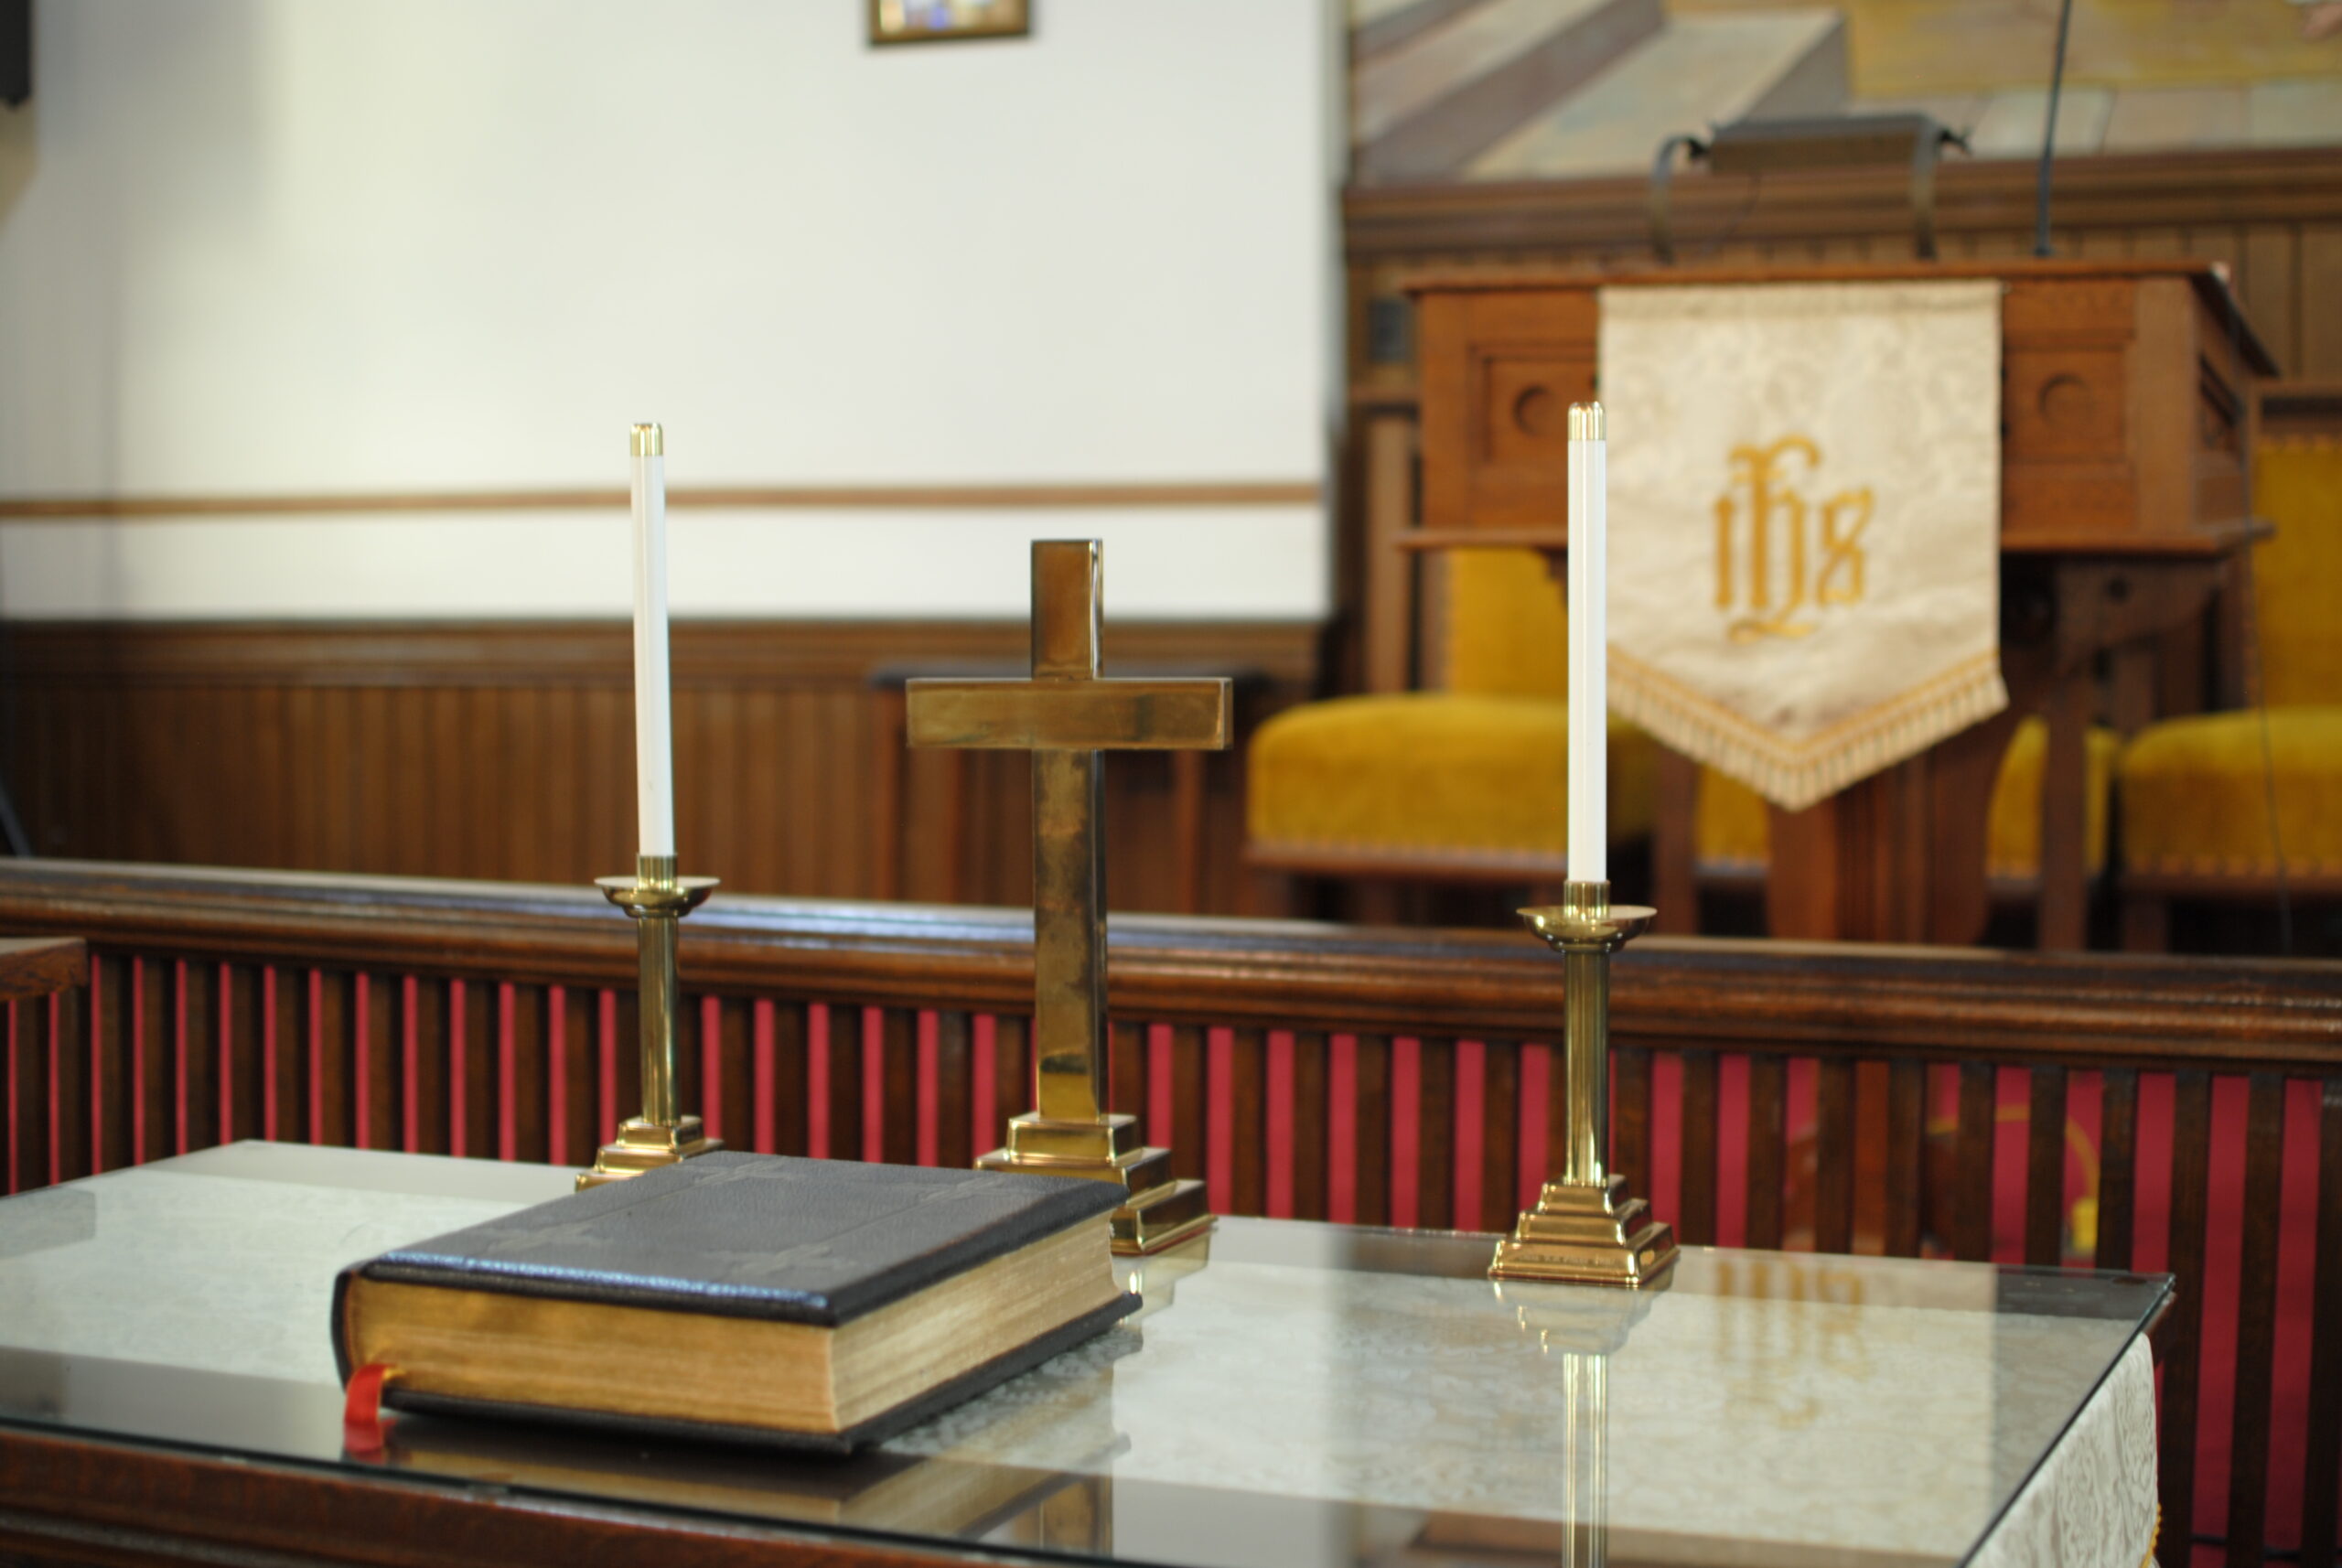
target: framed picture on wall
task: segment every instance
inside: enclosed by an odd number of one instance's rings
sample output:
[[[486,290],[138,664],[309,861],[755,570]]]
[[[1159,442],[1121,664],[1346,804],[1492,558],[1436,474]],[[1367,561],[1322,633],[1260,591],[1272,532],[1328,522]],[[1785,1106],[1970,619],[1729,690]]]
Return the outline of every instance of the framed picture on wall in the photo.
[[[886,45],[1028,36],[1031,30],[1032,0],[868,0],[870,37],[873,45]]]

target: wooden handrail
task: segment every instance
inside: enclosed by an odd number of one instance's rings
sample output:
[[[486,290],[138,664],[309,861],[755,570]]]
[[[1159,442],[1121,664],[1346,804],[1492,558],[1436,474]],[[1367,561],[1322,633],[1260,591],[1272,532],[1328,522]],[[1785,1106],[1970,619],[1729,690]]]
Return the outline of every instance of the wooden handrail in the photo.
[[[2023,953],[1883,946],[1650,938],[1619,958],[1612,1013],[1624,1040],[1776,1052],[2022,1062],[2050,1057],[2070,1065],[2326,1072],[2342,1067],[2342,962]],[[0,864],[0,931],[86,936],[94,945],[553,983],[631,984],[635,947],[627,923],[590,888],[38,860]],[[1520,1039],[1551,1036],[1562,1012],[1561,964],[1524,934],[1380,929],[1305,923],[1117,916],[1112,924],[1112,1004],[1117,1015],[1155,1020]],[[683,980],[695,990],[1023,1013],[1032,992],[1029,915],[1015,910],[721,896],[686,926]]]

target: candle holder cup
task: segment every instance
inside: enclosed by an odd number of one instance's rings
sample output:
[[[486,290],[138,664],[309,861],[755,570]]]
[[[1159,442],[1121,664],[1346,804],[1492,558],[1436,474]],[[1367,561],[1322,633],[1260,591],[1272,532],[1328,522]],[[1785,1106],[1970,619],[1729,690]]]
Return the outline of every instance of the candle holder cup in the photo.
[[[676,875],[676,857],[643,855],[635,875],[599,878],[596,885],[636,922],[639,958],[640,1112],[622,1122],[616,1139],[600,1149],[593,1167],[576,1178],[579,1191],[627,1178],[720,1148],[720,1142],[705,1136],[700,1117],[680,1113],[677,1090],[678,923],[709,897],[718,879]]]
[[[1645,1289],[1663,1283],[1679,1255],[1671,1226],[1651,1218],[1646,1200],[1628,1195],[1625,1176],[1606,1171],[1607,1082],[1607,1010],[1610,955],[1649,925],[1657,911],[1645,907],[1611,905],[1607,882],[1565,883],[1563,904],[1518,911],[1535,932],[1564,956],[1564,1075],[1567,1135],[1562,1176],[1543,1187],[1536,1208],[1520,1215],[1515,1232],[1499,1243],[1489,1272],[1491,1278],[1565,1282]]]

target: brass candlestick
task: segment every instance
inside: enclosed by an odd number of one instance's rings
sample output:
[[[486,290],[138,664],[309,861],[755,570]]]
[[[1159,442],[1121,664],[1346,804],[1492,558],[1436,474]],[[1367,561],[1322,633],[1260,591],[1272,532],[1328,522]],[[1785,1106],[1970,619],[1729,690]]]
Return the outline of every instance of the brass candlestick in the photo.
[[[1565,956],[1564,1058],[1568,1133],[1561,1178],[1544,1185],[1536,1208],[1520,1215],[1515,1232],[1499,1243],[1489,1272],[1493,1278],[1574,1282],[1640,1288],[1661,1282],[1678,1257],[1671,1226],[1649,1218],[1647,1201],[1627,1195],[1625,1176],[1606,1171],[1607,1079],[1607,1008],[1610,956],[1617,949],[1649,927],[1657,911],[1646,907],[1611,906],[1607,882],[1566,882],[1563,904],[1518,911],[1541,938]]]
[[[681,918],[704,902],[719,882],[712,877],[678,877],[676,856],[639,856],[636,875],[598,878],[596,886],[636,921],[639,958],[640,1112],[623,1122],[615,1141],[600,1148],[594,1167],[577,1177],[579,1190],[629,1177],[720,1148],[720,1142],[704,1137],[701,1117],[680,1113],[677,1090],[678,926]]]

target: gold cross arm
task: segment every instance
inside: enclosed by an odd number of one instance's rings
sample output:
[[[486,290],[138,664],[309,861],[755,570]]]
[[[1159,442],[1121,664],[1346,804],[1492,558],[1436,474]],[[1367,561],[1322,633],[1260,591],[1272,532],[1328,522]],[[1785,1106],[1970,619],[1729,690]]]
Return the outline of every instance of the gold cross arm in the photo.
[[[1090,751],[1112,749],[1221,749],[1230,745],[1230,682],[1225,678],[1166,680],[1052,678],[1040,680],[921,679],[908,682],[908,741],[915,746]]]
[[[1232,701],[1227,679],[1108,680],[1101,675],[1101,548],[1096,541],[1039,541],[1032,550],[1032,676],[1026,680],[921,679],[908,682],[906,723],[911,746],[1031,750],[1034,754],[1036,949],[1035,1065],[1037,1125],[1020,1135],[1037,1147],[1052,1136],[1051,1126],[1080,1128],[1075,1146],[1121,1153],[1103,1130],[1110,1122],[1104,1104],[1106,960],[1101,754],[1105,750],[1224,748],[1230,743]]]

